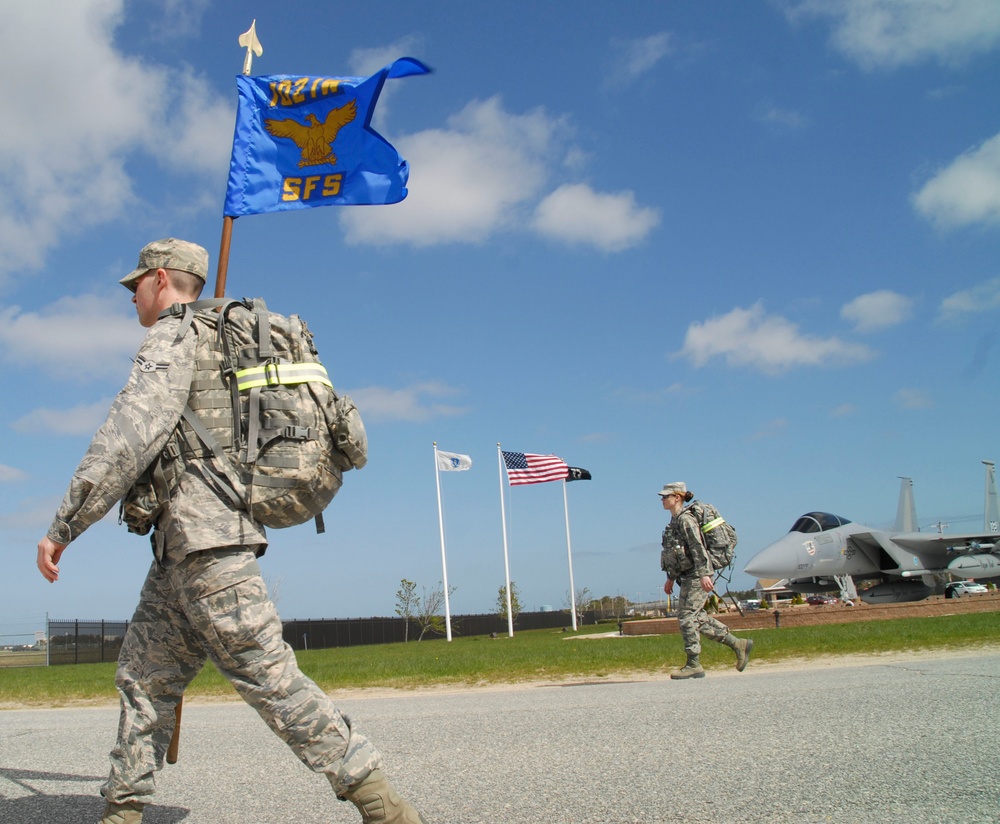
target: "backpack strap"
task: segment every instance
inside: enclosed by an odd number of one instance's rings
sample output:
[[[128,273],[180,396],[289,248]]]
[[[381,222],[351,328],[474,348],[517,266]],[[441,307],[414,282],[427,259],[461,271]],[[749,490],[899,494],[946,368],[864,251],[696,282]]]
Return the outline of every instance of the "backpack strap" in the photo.
[[[211,451],[216,460],[216,465],[221,468],[224,478],[213,472],[212,477],[217,483],[218,488],[222,490],[234,505],[238,509],[248,510],[247,504],[238,492],[242,480],[230,461],[223,448],[209,431],[201,422],[190,407],[186,405],[182,416],[202,441]]]

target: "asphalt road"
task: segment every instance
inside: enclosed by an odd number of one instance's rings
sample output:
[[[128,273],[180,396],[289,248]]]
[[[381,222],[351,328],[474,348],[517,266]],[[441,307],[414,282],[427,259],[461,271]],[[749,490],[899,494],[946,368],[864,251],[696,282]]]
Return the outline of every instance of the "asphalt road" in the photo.
[[[616,824],[620,822],[909,822],[1000,822],[1000,651],[975,655],[894,659],[854,666],[822,665],[805,669],[749,668],[744,674],[711,672],[699,681],[637,680],[379,697],[346,694],[337,701],[382,750],[392,780],[437,824]],[[186,706],[179,763],[160,772],[158,803],[147,809],[144,824],[249,824],[358,822],[353,806],[335,800],[325,780],[307,771],[245,704],[227,702]],[[7,824],[86,824],[97,821],[103,803],[97,796],[118,722],[116,707],[0,712],[0,823]]]

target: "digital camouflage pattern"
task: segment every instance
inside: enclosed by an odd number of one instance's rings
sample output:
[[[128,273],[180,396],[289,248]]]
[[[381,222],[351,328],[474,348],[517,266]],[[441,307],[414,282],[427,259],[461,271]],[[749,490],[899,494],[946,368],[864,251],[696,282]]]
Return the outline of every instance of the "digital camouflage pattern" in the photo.
[[[673,517],[664,530],[662,536],[661,567],[674,581],[686,576],[700,578],[711,574],[712,568],[699,525],[687,507],[677,516]]]
[[[735,556],[735,550],[738,540],[735,528],[723,518],[716,507],[696,500],[692,502],[684,511],[690,512],[699,526],[708,557],[715,571],[721,570],[731,565]]]
[[[713,569],[699,524],[688,506],[672,519],[664,530],[662,538],[661,567],[671,579],[679,582],[680,590],[677,605],[679,627],[686,652],[690,655],[699,655],[701,651],[700,634],[719,641],[728,636],[729,630],[725,625],[708,615],[704,608],[710,594],[703,589],[700,582],[703,577],[711,575]]]
[[[293,651],[282,640],[282,624],[267,593],[253,552],[242,548],[199,552],[168,568],[153,563],[143,588],[139,604],[122,645],[116,681],[122,703],[118,741],[111,755],[112,769],[101,793],[110,801],[148,803],[154,792],[154,773],[163,766],[174,725],[174,709],[187,686],[208,658],[308,768],[326,775],[339,796],[380,766],[380,757],[368,740],[352,729],[349,720],[336,709],[329,697],[298,669]]]
[[[118,282],[135,292],[135,282],[148,271],[161,268],[186,272],[195,275],[204,282],[207,278],[208,254],[204,248],[191,242],[172,238],[166,238],[147,244],[140,252],[137,267]]]
[[[700,635],[704,635],[713,640],[721,642],[729,635],[729,629],[719,621],[708,614],[704,607],[711,593],[704,591],[700,584],[700,577],[689,576],[680,578],[680,591],[677,604],[678,622],[685,650],[690,655],[699,655],[701,651]]]
[[[340,489],[343,471],[363,467],[367,460],[367,436],[359,413],[349,397],[337,395],[319,358],[310,330],[298,315],[286,316],[270,312],[262,299],[224,302],[217,312],[218,300],[196,303],[189,333],[197,336],[196,372],[188,405],[196,420],[184,415],[178,449],[183,463],[189,454],[206,459],[217,449],[227,457],[215,466],[214,479],[219,490],[243,504],[255,520],[272,529],[298,525],[319,515]]]
[[[109,801],[147,803],[154,791],[154,772],[163,766],[174,723],[174,710],[186,687],[208,657],[306,765],[326,775],[340,796],[379,765],[379,756],[318,687],[298,669],[293,651],[283,642],[281,622],[264,586],[255,558],[266,545],[265,529],[212,485],[209,456],[199,453],[179,424],[194,380],[200,379],[204,364],[196,361],[198,335],[178,335],[181,319],[172,316],[159,319],[147,333],[128,379],[78,467],[48,533],[55,542],[66,545],[105,515],[124,494],[123,514],[156,520],[152,536],[155,556],[121,652],[116,680],[122,703],[118,740],[112,754],[112,770],[102,791]],[[168,495],[158,494],[147,470],[162,453],[171,478]]]
[[[162,318],[148,330],[128,379],[115,400],[106,419],[93,438],[76,471],[47,535],[59,544],[68,544],[99,520],[123,498],[172,439],[186,404],[194,371],[195,337],[176,340],[179,321],[175,318]],[[166,563],[176,563],[190,552],[222,546],[267,546],[264,529],[232,504],[221,499],[214,488],[200,475],[196,464],[184,473],[179,487],[171,492],[169,505],[160,511],[153,538],[158,557]]]

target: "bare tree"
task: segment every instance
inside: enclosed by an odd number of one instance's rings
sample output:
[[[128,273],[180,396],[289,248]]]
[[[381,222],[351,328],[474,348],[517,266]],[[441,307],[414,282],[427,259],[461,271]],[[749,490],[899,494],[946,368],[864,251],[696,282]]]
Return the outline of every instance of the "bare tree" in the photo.
[[[578,623],[582,624],[585,611],[592,607],[593,596],[588,588],[582,588],[575,591],[575,605]],[[564,604],[564,609],[569,613],[572,608],[569,592],[567,591]]]
[[[415,619],[421,630],[420,635],[417,640],[422,640],[427,632],[442,635],[446,634],[445,618],[441,613],[444,602],[444,591],[439,581],[439,587],[429,592],[424,588],[423,596],[418,605],[418,611]],[[449,589],[449,596],[455,592],[456,588],[452,585]]]
[[[414,619],[416,610],[419,605],[416,593],[416,583],[403,578],[399,589],[396,594],[397,601],[395,610],[396,614],[403,618],[404,622],[404,642],[408,640],[409,622]]]

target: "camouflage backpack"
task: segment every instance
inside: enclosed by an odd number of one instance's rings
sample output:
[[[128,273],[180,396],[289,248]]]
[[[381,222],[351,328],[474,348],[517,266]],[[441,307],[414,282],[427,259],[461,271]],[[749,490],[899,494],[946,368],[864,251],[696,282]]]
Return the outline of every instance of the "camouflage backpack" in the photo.
[[[311,332],[298,315],[285,316],[269,311],[262,298],[241,300],[215,299],[175,305],[168,312],[182,317],[177,340],[192,332],[199,336],[191,394],[180,425],[180,454],[210,458],[212,486],[267,528],[291,527],[315,518],[318,532],[323,532],[322,512],[342,486],[342,473],[367,463],[367,436],[359,413],[349,395],[338,396],[318,356]],[[170,486],[170,455],[160,459]],[[182,459],[173,471],[183,468]]]
[[[734,527],[724,519],[713,505],[695,500],[685,510],[693,515],[701,530],[709,558],[715,571],[723,570],[731,565],[735,556],[735,548],[737,544],[737,535]]]

